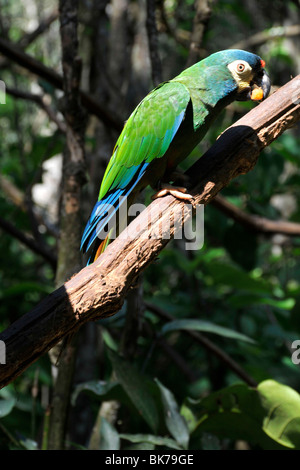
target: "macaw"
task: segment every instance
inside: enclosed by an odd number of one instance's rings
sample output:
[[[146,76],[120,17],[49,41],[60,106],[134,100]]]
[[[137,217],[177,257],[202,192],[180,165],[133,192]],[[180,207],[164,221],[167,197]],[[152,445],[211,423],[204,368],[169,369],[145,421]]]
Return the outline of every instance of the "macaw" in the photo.
[[[232,49],[216,52],[185,70],[174,78],[159,85],[140,102],[128,119],[117,141],[103,178],[98,199],[87,223],[82,238],[81,248],[84,253],[93,248],[87,264],[93,263],[105,248],[109,240],[107,228],[125,200],[129,206],[141,191],[149,185],[156,189],[160,186],[159,196],[169,193],[183,199],[189,199],[189,195],[185,193],[185,188],[174,188],[166,183],[165,187],[162,182],[169,183],[178,164],[186,158],[201,140],[214,120],[223,108],[235,100],[244,101],[248,100],[261,101],[267,97],[271,86],[269,77],[264,68],[266,63],[259,56],[245,51]]]

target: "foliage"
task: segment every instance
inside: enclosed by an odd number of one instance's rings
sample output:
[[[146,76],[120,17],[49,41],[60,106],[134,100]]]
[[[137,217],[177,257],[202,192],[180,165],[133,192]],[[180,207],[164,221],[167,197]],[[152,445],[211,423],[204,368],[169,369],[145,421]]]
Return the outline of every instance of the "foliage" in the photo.
[[[66,448],[129,449],[237,449],[242,442],[249,449],[300,449],[300,368],[292,360],[293,342],[299,338],[300,272],[300,237],[266,236],[250,231],[211,205],[205,208],[205,244],[200,251],[186,251],[181,240],[173,240],[139,280],[142,288],[135,291],[136,304],[129,299],[117,315],[92,325],[93,335],[87,328],[81,333],[77,369],[71,400],[71,423],[66,438]],[[65,138],[36,104],[7,95],[6,105],[0,105],[1,151],[1,175],[25,196],[27,210],[15,203],[1,185],[0,202],[1,216],[56,254],[61,170],[55,166],[58,182],[49,198],[41,199],[37,191],[44,188],[48,170],[64,150]],[[102,1],[96,16],[91,3],[81,1],[79,37],[83,63],[83,86],[124,118],[150,87],[151,68],[138,64],[137,50],[147,52],[147,46],[137,40],[147,33],[140,26],[145,10],[144,2],[128,1],[129,11],[123,19],[129,42],[124,44],[127,68],[123,76],[111,75],[114,50],[108,54],[116,32],[109,23],[119,2]],[[234,180],[221,194],[248,214],[300,223],[299,191],[300,185],[299,129],[291,129],[264,151],[253,171]],[[0,391],[0,449],[47,448],[50,398],[53,382],[49,357],[43,356],[14,382]],[[2,230],[0,266],[0,324],[1,330],[35,306],[43,297],[54,289],[55,277],[53,266],[9,234]],[[294,24],[300,15],[295,2],[273,2],[271,10],[267,1],[219,1],[213,2],[212,15],[201,45],[203,54],[229,47],[258,33],[285,24]],[[184,67],[188,53],[188,34],[193,27],[194,5],[192,1],[157,1],[159,32],[159,53],[162,60],[164,79],[173,76]],[[91,118],[86,135],[88,185],[84,189],[83,224],[94,202],[105,166],[116,137],[113,132]],[[251,48],[265,58],[273,84],[280,86],[300,71],[300,57],[294,53],[300,40],[296,36],[275,39]],[[2,78],[9,86],[46,94],[53,109],[60,110],[59,93],[45,82],[9,66],[2,69]],[[20,1],[9,3],[2,1],[0,26],[5,37],[16,42],[30,26],[28,14]],[[55,23],[26,50],[45,64],[57,69],[60,60],[59,23]],[[186,167],[202,153],[231,122],[250,109],[248,104],[234,104],[222,114],[201,144],[185,163]],[[103,73],[97,75],[95,57],[98,50],[100,58],[107,66]],[[128,321],[138,309],[138,325],[128,334]],[[105,44],[102,49],[95,40],[97,30]],[[38,1],[27,0],[34,11],[39,11]],[[47,2],[46,13],[56,6],[56,2]],[[169,31],[163,21],[161,4],[169,24]],[[233,365],[244,371],[242,379]]]

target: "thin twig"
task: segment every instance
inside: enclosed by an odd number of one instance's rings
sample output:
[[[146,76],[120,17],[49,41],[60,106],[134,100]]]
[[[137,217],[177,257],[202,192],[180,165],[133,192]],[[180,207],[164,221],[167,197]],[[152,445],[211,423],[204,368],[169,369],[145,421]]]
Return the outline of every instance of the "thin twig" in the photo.
[[[54,270],[56,269],[57,259],[55,254],[46,249],[44,245],[38,244],[34,239],[30,238],[18,229],[10,222],[0,217],[0,227],[27,247],[31,250],[37,254],[42,256],[46,261],[50,263]]]
[[[256,48],[266,43],[267,42],[287,37],[300,36],[300,25],[296,23],[295,25],[275,26],[265,31],[259,32],[247,38],[232,45],[231,48],[236,49],[244,49],[246,50]]]
[[[16,207],[20,208],[23,212],[27,212],[26,200],[26,196],[20,189],[16,187],[14,183],[6,177],[0,174],[0,188],[4,194]],[[59,234],[57,227],[52,224],[47,220],[45,218],[39,210],[35,206],[34,208],[35,218],[46,228],[49,233],[56,238],[58,238]]]
[[[159,15],[158,32],[165,32],[171,36],[175,41],[186,49],[189,48],[191,33],[188,31],[180,29],[178,25],[174,26],[169,21],[165,7],[165,3],[164,0],[160,0],[157,2],[157,6],[160,16]]]
[[[35,94],[17,89],[8,87],[6,87],[6,93],[16,98],[31,101],[35,103],[45,111],[48,116],[57,126],[60,131],[64,133],[66,132],[66,126],[63,121],[59,119],[54,109],[45,102],[45,98],[43,95]]]
[[[282,220],[273,220],[247,213],[225,199],[225,198],[218,194],[211,203],[221,211],[229,216],[229,217],[253,231],[270,235],[277,234],[281,234],[291,236],[300,236],[300,224]]]
[[[41,20],[41,21],[37,27],[31,32],[29,32],[25,33],[17,43],[19,47],[23,49],[27,48],[33,42],[42,34],[46,31],[48,30],[52,23],[58,19],[59,14],[58,10],[54,10],[49,16]]]
[[[58,17],[58,12],[59,11],[55,10],[47,17],[42,20],[35,30],[31,32],[24,33],[24,35],[20,38],[16,44],[22,49],[25,49],[36,40],[39,36],[45,32]],[[9,61],[4,57],[0,57],[0,68],[3,68],[9,64]]]

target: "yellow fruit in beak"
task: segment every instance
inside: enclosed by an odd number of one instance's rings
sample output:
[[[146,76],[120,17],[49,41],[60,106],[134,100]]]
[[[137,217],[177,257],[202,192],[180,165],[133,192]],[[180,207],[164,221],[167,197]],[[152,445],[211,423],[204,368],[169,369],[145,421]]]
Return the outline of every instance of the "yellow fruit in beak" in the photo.
[[[251,100],[255,101],[259,101],[263,99],[264,95],[263,89],[260,87],[256,88],[254,88],[250,95],[251,99]]]

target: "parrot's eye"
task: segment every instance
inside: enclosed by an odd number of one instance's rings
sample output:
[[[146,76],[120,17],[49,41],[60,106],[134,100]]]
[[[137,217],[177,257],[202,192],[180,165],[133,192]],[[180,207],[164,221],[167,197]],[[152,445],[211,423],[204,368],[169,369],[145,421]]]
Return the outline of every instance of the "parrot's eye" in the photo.
[[[237,72],[243,72],[245,69],[245,64],[241,63],[238,63],[237,66]]]
[[[241,59],[238,59],[228,64],[228,67],[232,75],[236,81],[238,81],[242,80],[243,82],[250,81],[252,77],[253,72],[251,67],[249,63],[248,62]]]

